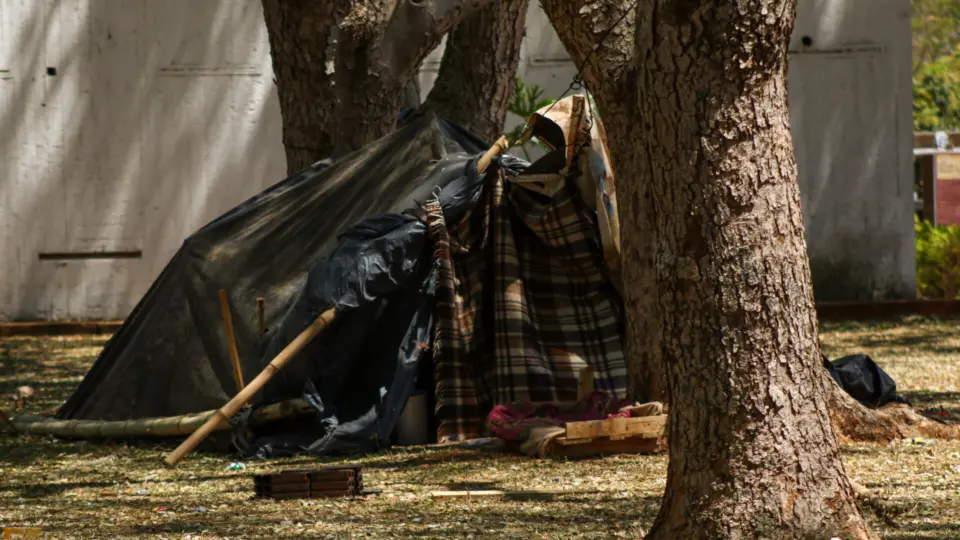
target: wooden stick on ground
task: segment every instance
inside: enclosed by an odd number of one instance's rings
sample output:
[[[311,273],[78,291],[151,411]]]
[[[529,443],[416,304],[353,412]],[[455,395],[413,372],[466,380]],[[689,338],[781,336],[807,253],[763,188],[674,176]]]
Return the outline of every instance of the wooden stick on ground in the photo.
[[[235,336],[227,293],[225,289],[219,289],[219,296],[222,315],[224,322],[225,330],[228,343],[229,355],[238,392],[243,390],[244,386],[243,376]]]
[[[551,499],[555,497],[601,493],[595,490],[573,490],[551,489],[535,490],[520,490],[516,491],[496,490],[481,490],[435,491],[431,492],[432,499],[456,499],[465,500],[499,498],[511,500]]]
[[[11,422],[12,429],[21,434],[28,435],[50,435],[61,437],[83,439],[141,437],[168,437],[189,435],[203,425],[216,411],[210,411],[170,417],[147,418],[115,421],[89,420],[64,420],[46,416],[23,414],[14,417]],[[258,425],[314,411],[302,398],[264,406],[255,411],[250,420],[252,425]],[[219,425],[217,429],[226,429],[229,425]]]
[[[264,311],[265,300],[263,297],[259,297],[256,300],[257,304],[258,324],[261,338],[265,333],[265,309]]]
[[[194,433],[172,452],[166,456],[165,461],[169,466],[173,467],[221,425],[228,424],[230,419],[258,392],[298,353],[321,331],[335,319],[336,313],[335,308],[330,308],[322,314],[308,327],[284,348],[264,369],[255,379],[225,405],[218,410],[198,429]]]

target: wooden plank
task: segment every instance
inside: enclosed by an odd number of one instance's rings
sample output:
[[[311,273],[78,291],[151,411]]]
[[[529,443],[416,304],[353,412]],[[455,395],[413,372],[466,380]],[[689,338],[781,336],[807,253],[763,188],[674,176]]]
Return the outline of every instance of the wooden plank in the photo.
[[[634,437],[653,438],[658,438],[663,435],[667,417],[665,414],[656,416],[632,418],[615,418],[603,420],[578,422],[572,422],[565,425],[567,439],[585,439],[626,435]]]
[[[598,439],[588,443],[568,445],[559,444],[562,438],[554,441],[558,444],[552,444],[547,448],[546,457],[584,458],[605,455],[628,454],[647,454],[662,453],[664,449],[662,440],[638,437],[631,437],[622,440]]]
[[[626,432],[626,421],[629,419],[620,417],[610,419],[591,421],[572,422],[565,425],[566,431],[566,437],[569,439],[586,439],[602,437],[608,437],[612,435],[622,434]]]

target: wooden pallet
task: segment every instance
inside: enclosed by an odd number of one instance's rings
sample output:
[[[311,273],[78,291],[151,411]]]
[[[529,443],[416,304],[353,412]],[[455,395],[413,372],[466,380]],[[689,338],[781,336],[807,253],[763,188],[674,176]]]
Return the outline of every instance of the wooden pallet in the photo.
[[[666,433],[667,415],[630,418],[616,418],[594,421],[570,422],[565,425],[566,435],[554,439],[547,448],[546,455],[556,457],[567,457],[576,458],[593,456],[632,453],[658,453],[663,451]]]
[[[315,469],[305,469],[289,470],[278,473],[254,476],[254,489],[256,496],[279,500],[305,498],[350,497],[362,496],[364,491],[361,468],[350,466]]]

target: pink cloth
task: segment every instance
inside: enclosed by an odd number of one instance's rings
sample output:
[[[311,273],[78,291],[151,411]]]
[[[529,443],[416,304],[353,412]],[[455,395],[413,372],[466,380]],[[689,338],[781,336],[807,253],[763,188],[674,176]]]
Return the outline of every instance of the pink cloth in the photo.
[[[568,422],[598,420],[617,417],[631,417],[631,412],[619,410],[635,404],[631,401],[620,399],[601,391],[594,391],[569,410],[561,411],[555,404],[544,404],[536,406],[529,402],[506,405],[496,405],[488,415],[486,421],[488,427],[494,435],[507,441],[521,441],[529,428],[540,426],[556,426],[561,427]]]

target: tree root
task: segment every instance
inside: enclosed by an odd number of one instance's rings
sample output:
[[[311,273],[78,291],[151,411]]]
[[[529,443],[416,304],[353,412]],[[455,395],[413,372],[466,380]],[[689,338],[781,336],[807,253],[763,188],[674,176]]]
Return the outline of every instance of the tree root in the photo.
[[[949,425],[924,417],[905,404],[890,404],[878,409],[870,409],[862,405],[847,394],[824,371],[825,383],[832,422],[840,442],[867,442],[884,443],[917,436],[947,440],[960,440],[960,426]]]
[[[850,483],[858,500],[871,509],[879,519],[883,520],[888,526],[896,528],[900,526],[893,518],[903,512],[903,509],[897,505],[881,497],[866,487],[850,479]]]

